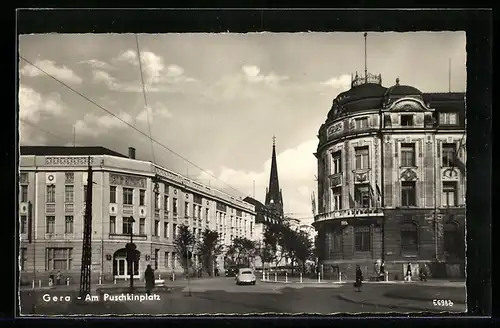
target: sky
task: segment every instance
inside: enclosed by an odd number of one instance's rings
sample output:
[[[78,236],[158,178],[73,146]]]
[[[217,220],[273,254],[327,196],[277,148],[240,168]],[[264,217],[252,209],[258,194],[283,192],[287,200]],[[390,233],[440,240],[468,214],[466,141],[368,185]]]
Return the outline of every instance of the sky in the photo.
[[[238,197],[253,196],[263,202],[269,179],[273,135],[275,135],[280,186],[283,190],[284,212],[308,224],[313,221],[311,199],[313,191],[317,194],[315,150],[318,144],[318,129],[325,120],[334,97],[350,88],[351,74],[364,71],[364,33],[302,33],[138,34],[139,53],[135,34],[43,34],[23,35],[19,37],[19,55],[50,75],[19,59],[19,124],[21,145],[58,145],[103,146],[127,155],[128,147],[136,147],[138,159],[147,160]],[[401,84],[414,86],[423,92],[447,92],[451,85],[451,91],[464,92],[466,87],[466,40],[464,32],[425,32],[397,33],[368,33],[367,44],[367,68],[370,73],[382,75],[383,85],[390,88],[398,77]],[[451,58],[451,84],[449,77],[449,62]],[[141,79],[146,91],[144,96]]]

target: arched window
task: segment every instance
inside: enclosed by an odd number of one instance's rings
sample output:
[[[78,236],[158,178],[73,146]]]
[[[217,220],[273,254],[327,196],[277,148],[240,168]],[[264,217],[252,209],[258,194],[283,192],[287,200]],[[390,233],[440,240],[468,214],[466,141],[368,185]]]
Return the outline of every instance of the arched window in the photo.
[[[460,238],[459,233],[458,225],[455,221],[450,221],[444,225],[443,230],[444,230],[443,235],[443,250],[445,253],[445,255],[452,256],[456,256],[460,253],[458,248],[460,244],[459,239]]]
[[[401,252],[404,254],[410,254],[410,255],[418,253],[418,238],[419,240],[418,231],[418,225],[412,222],[407,222],[409,223],[404,223],[401,227],[400,238],[401,236]]]

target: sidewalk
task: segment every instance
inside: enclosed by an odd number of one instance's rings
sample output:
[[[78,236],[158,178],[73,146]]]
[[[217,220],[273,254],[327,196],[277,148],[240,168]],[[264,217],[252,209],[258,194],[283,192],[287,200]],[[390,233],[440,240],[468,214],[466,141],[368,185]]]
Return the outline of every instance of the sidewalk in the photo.
[[[465,295],[465,288],[462,294],[460,289],[448,286],[444,289],[440,291],[435,288],[423,288],[415,283],[410,290],[401,285],[386,289],[381,286],[365,286],[360,293],[354,290],[345,291],[337,297],[344,301],[357,304],[376,306],[381,306],[393,308],[395,312],[401,312],[405,311],[412,312],[466,312]],[[449,300],[453,301],[453,306],[447,307],[434,305],[433,300]],[[430,285],[428,287],[435,287]]]
[[[402,285],[438,287],[444,287],[465,288],[466,284],[465,282],[448,280],[430,280],[426,282],[416,281],[409,282],[401,281],[364,281],[363,284],[378,285],[382,285],[386,284],[393,285]],[[294,277],[289,279],[286,279],[282,277],[278,277],[275,281],[273,276],[270,280],[264,280],[260,279],[259,281],[263,283],[277,283],[310,284],[352,284],[355,282],[352,280],[344,280],[340,281],[332,280],[320,280],[308,278],[303,278],[301,283],[299,278]]]

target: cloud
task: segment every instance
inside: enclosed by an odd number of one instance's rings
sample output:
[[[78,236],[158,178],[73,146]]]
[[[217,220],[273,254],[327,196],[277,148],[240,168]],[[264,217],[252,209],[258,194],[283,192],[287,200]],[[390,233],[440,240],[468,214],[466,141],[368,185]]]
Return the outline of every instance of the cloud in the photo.
[[[136,117],[136,121],[143,123],[147,123],[148,121],[148,114],[151,124],[154,120],[155,122],[159,119],[167,119],[172,118],[172,114],[166,107],[159,103],[157,103],[153,110],[151,107],[147,107],[147,112],[145,107]]]
[[[92,72],[93,76],[93,80],[96,82],[101,82],[107,85],[109,89],[116,90],[118,87],[118,85],[115,78],[113,77],[107,72],[100,70],[93,70]]]
[[[130,128],[126,123],[131,124],[133,123],[133,118],[130,114],[123,112],[119,112],[116,116],[108,115],[99,116],[91,113],[85,115],[83,119],[77,120],[75,124],[75,128],[78,134],[93,136],[97,136],[101,134],[109,134],[111,129],[117,129]]]
[[[47,96],[43,96],[31,88],[20,84],[19,91],[19,112],[20,118],[27,120],[33,123],[39,122],[42,115],[46,114],[51,115],[57,115],[62,113],[63,109],[60,95],[56,93],[51,94]]]
[[[313,154],[317,146],[317,139],[313,139],[302,143],[297,146],[277,154],[278,175],[283,194],[284,208],[285,212],[294,213],[291,215],[304,221],[312,221],[311,194],[316,188],[314,177],[317,171],[316,160]],[[257,172],[249,171],[243,171],[222,167],[216,181],[213,177],[205,173],[201,173],[196,180],[203,182],[211,181],[212,186],[223,189],[227,192],[235,193],[235,190],[231,191],[225,183],[238,190],[245,195],[237,195],[243,197],[253,194],[253,187],[255,181],[255,195],[257,199],[263,202],[265,201],[265,190],[268,185],[271,163],[270,157],[262,166],[262,170]]]
[[[252,65],[246,65],[242,67],[242,71],[247,81],[255,83],[264,82],[270,84],[275,84],[288,79],[288,76],[279,76],[272,72],[267,75],[261,74],[260,68],[256,66]]]
[[[341,89],[342,91],[346,91],[350,89],[351,85],[351,76],[347,74],[344,74],[337,77],[333,77],[330,79],[321,83],[322,85],[330,87],[334,89]]]
[[[78,62],[80,64],[87,64],[91,66],[92,68],[97,69],[103,69],[110,70],[114,68],[113,66],[109,64],[99,60],[93,59],[89,60],[86,60]]]
[[[34,64],[42,70],[40,70],[32,65],[26,64],[20,71],[21,75],[32,77],[46,76],[45,72],[58,79],[66,83],[81,84],[82,80],[74,71],[65,66],[57,66],[53,61],[45,60],[37,60]],[[40,71],[43,70],[44,72]]]

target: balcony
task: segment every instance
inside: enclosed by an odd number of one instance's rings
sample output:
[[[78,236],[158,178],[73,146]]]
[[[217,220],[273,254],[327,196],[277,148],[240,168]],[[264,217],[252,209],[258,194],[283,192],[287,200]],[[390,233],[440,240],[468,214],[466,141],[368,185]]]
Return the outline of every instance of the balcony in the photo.
[[[343,219],[359,217],[381,217],[384,215],[382,209],[378,208],[357,208],[355,209],[348,209],[336,210],[326,213],[319,214],[315,216],[315,222],[322,221],[339,219]]]
[[[122,211],[123,215],[134,215],[134,206],[132,205],[127,204],[123,204]]]
[[[56,207],[55,203],[46,203],[45,206],[45,212],[49,214],[50,213],[55,213],[56,209]]]
[[[329,177],[330,182],[330,186],[331,188],[336,187],[342,186],[343,175],[341,171],[340,173],[332,174]]]
[[[65,203],[64,206],[64,212],[67,213],[74,213],[74,204],[72,203]]]
[[[109,239],[112,240],[130,240],[130,234],[126,234],[110,233],[109,235]],[[143,234],[133,234],[133,240],[136,240],[143,241],[147,240],[147,235]]]

